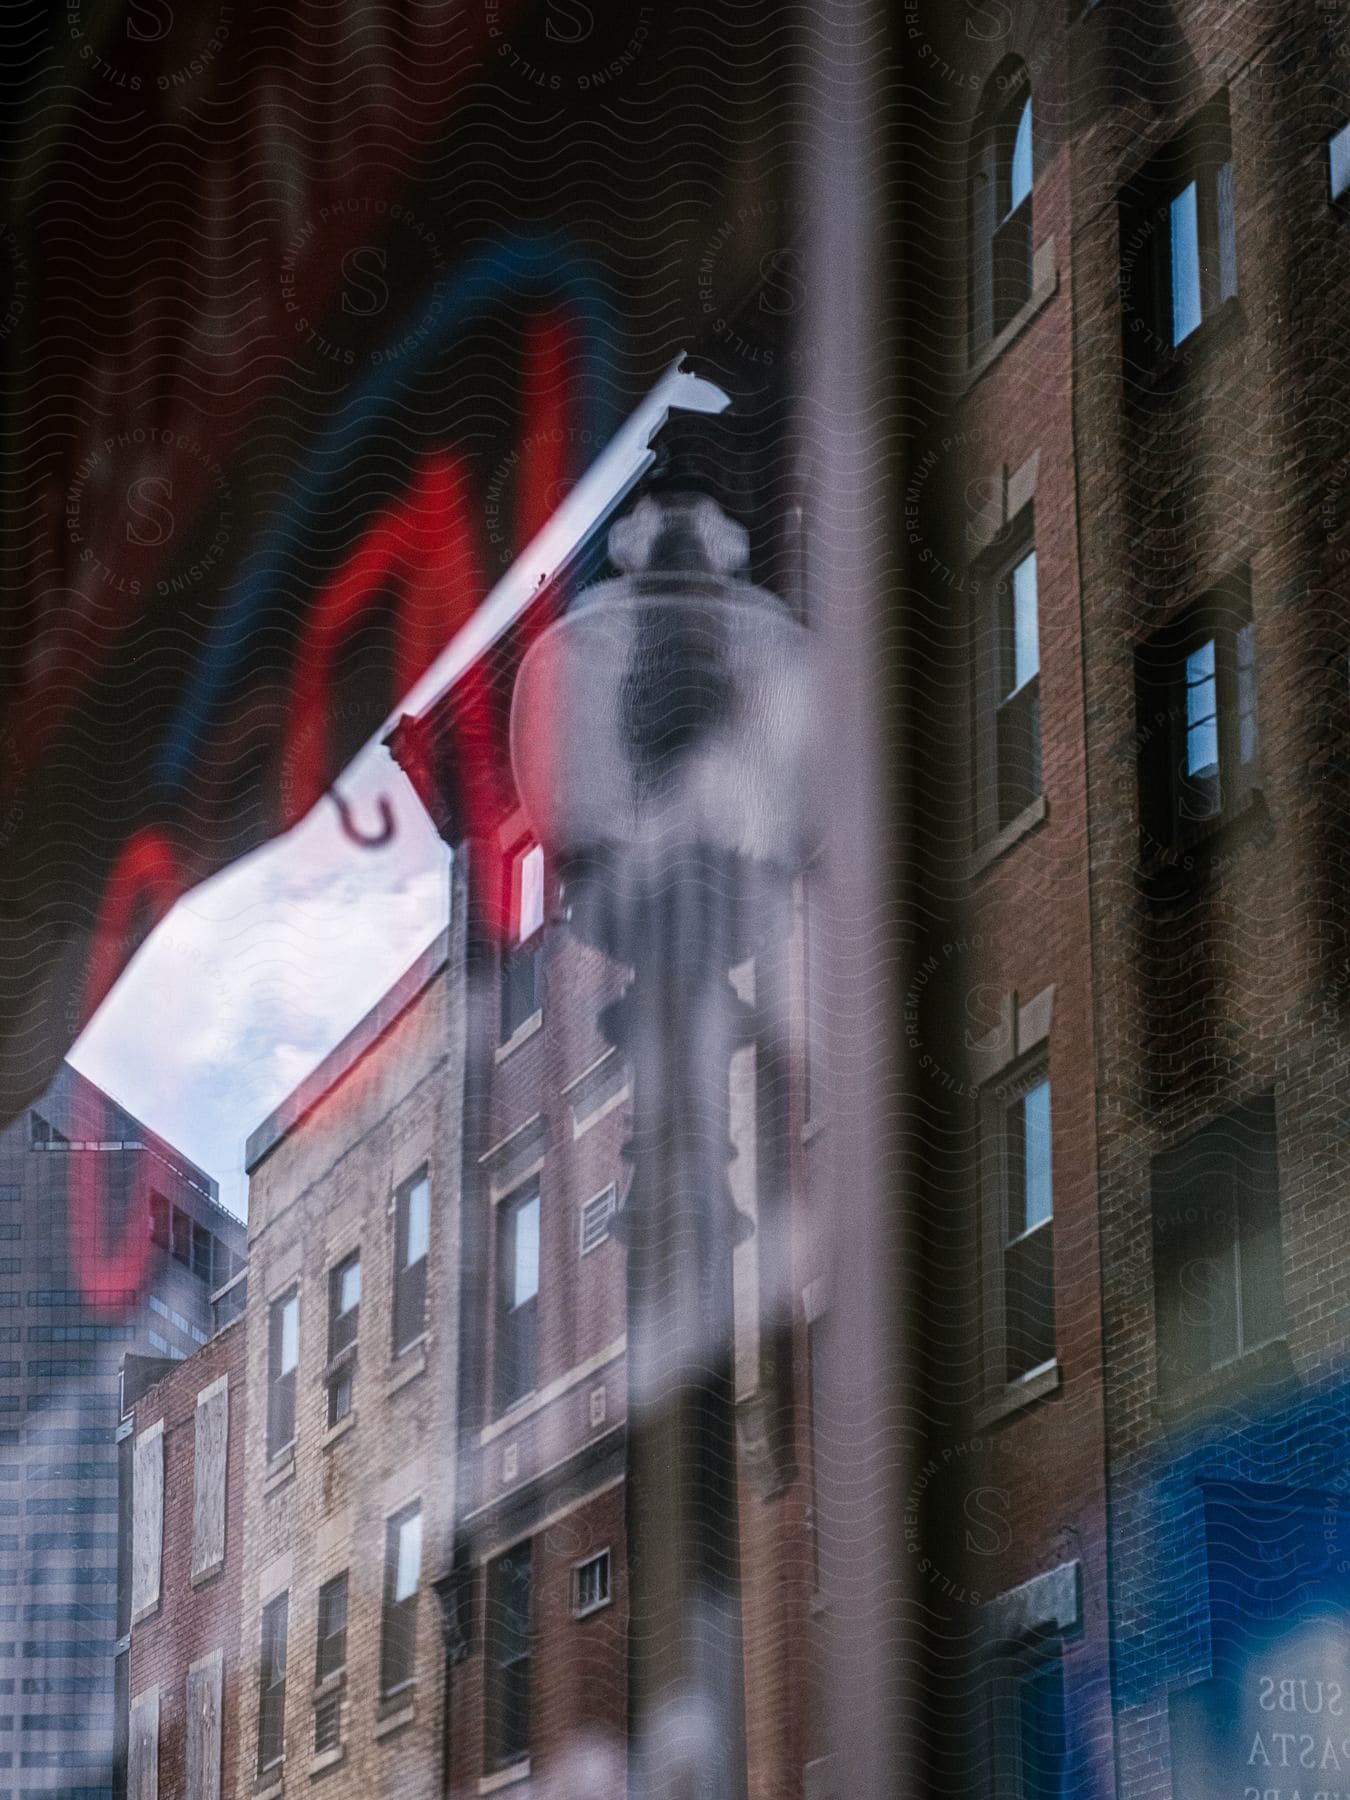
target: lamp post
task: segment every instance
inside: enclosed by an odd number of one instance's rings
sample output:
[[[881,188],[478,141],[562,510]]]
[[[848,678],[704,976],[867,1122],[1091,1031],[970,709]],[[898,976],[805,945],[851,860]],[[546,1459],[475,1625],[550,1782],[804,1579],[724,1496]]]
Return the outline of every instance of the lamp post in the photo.
[[[733,1248],[752,1228],[734,1206],[727,1178],[730,1053],[753,1026],[728,977],[768,934],[808,844],[811,708],[810,636],[777,598],[738,575],[747,561],[748,535],[705,494],[646,496],[610,533],[609,556],[621,575],[584,591],[524,657],[513,698],[510,741],[516,784],[534,829],[560,872],[571,929],[634,970],[628,989],[602,1018],[602,1030],[629,1060],[634,1082],[631,1190],[615,1226],[627,1252],[628,1789],[635,1800],[744,1800],[746,1779],[734,1395]]]

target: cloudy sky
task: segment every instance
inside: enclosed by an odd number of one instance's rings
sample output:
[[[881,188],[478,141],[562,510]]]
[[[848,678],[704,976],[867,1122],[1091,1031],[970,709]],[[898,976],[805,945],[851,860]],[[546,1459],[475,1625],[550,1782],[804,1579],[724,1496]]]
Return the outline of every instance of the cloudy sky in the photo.
[[[388,753],[377,747],[353,763],[341,781],[358,821],[374,827],[381,792],[394,804],[397,827],[392,843],[378,850],[358,849],[343,836],[334,808],[325,801],[297,828],[180,900],[142,948],[73,1050],[70,1061],[220,1182],[222,1201],[242,1216],[247,1199],[241,1156],[247,1135],[365,1013],[444,925],[448,901],[448,854]]]

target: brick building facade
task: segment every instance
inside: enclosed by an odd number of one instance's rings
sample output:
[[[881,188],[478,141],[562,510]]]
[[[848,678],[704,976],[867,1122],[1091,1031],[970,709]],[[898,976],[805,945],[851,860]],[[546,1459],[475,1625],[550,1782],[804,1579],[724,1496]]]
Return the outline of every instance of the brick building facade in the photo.
[[[459,1126],[463,1050],[462,901],[455,895],[449,928],[250,1140],[250,1275],[245,1327],[251,1428],[245,1445],[240,1653],[246,1672],[239,1713],[239,1795],[306,1791],[313,1777],[343,1792],[439,1795],[442,1781],[442,1633],[426,1578],[445,1559],[454,1521],[457,1338],[454,1296],[459,1253]]]
[[[455,1555],[438,1582],[448,1620],[450,1793],[489,1791],[623,1793],[627,1779],[625,1418],[627,1401],[625,1252],[613,1229],[629,1191],[633,1075],[607,1023],[633,976],[570,930],[558,872],[542,862],[499,739],[485,754],[473,700],[453,689],[395,732],[390,744],[467,877],[469,900],[461,1344],[459,1507]],[[825,1233],[810,1206],[810,1166],[823,1121],[824,1091],[807,1085],[807,897],[803,890],[756,955],[733,974],[751,1024],[729,1067],[730,1191],[754,1230],[734,1253],[737,1479],[748,1792],[756,1799],[825,1792],[815,1679],[825,1612],[815,1561],[811,1343],[827,1307]],[[676,440],[661,469],[681,461],[750,529],[751,573],[800,608],[800,502],[780,384],[742,378],[727,383],[742,414],[732,432]],[[541,613],[608,568],[604,516],[566,577],[566,592],[540,595]],[[485,659],[490,714],[502,722],[509,708],[514,658]]]
[[[922,958],[905,1004],[926,1190],[927,1458],[905,1524],[939,1694],[927,1747],[933,1789],[1020,1795],[1303,1795],[1343,1788],[1346,1744],[1333,1731],[1344,1683],[1344,1332],[1337,1301],[1344,1067],[1343,902],[1332,878],[1344,813],[1344,150],[1350,106],[1341,26],[1329,10],[1186,3],[1144,8],[1098,2],[907,10],[906,35],[937,125],[918,162],[935,286],[915,314],[931,409],[906,473],[905,530],[926,667],[914,682],[926,734],[919,833]]]
[[[240,1609],[244,1553],[243,1472],[247,1437],[245,1325],[238,1317],[188,1360],[163,1374],[163,1365],[129,1357],[123,1374],[128,1413],[123,1425],[124,1577],[119,1594],[125,1610],[126,1668],[118,1698],[127,1706],[119,1755],[120,1793],[194,1794],[206,1800],[234,1794],[238,1777],[238,1719],[241,1700]]]

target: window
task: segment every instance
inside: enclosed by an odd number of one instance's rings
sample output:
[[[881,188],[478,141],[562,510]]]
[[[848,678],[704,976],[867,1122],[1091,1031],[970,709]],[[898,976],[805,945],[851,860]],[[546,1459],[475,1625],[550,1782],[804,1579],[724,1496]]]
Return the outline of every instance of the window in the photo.
[[[617,1203],[615,1185],[611,1185],[582,1206],[580,1253],[584,1255],[597,1248],[610,1237],[612,1221]]]
[[[540,1230],[540,1201],[538,1191],[530,1191],[503,1201],[497,1209],[496,1257],[497,1261],[497,1308],[494,1363],[496,1412],[504,1411],[534,1390],[536,1373]]]
[[[262,1774],[280,1764],[284,1755],[284,1726],[289,1594],[283,1592],[265,1607],[262,1614],[258,1720],[258,1773]]]
[[[489,1564],[487,1571],[485,1669],[486,1693],[485,1741],[487,1769],[489,1773],[521,1761],[529,1751],[530,1705],[529,1669],[532,1572],[532,1546],[528,1541],[512,1548]]]
[[[193,1243],[192,1232],[192,1222],[188,1215],[176,1206],[172,1212],[172,1254],[175,1260],[188,1267],[192,1266]]]
[[[1329,167],[1330,197],[1332,201],[1338,200],[1350,190],[1350,122],[1334,133],[1329,142]]]
[[[426,1173],[422,1172],[400,1188],[396,1196],[395,1286],[393,1301],[393,1351],[397,1356],[423,1335],[425,1324],[427,1254],[429,1248],[430,1186]]]
[[[1237,592],[1205,603],[1142,646],[1137,657],[1136,696],[1140,753],[1140,817],[1146,861],[1240,810],[1260,781],[1254,630],[1245,597]]]
[[[507,916],[510,923],[510,942],[502,948],[501,1037],[505,1042],[542,1008],[542,952],[544,913],[544,854],[541,845],[531,845],[517,850],[508,861],[507,878],[509,885]]]
[[[1042,793],[1039,675],[1038,573],[1036,551],[1024,531],[1015,549],[1002,557],[986,584],[977,624],[976,665],[976,822],[978,839],[985,842],[1012,824]]]
[[[170,1247],[170,1214],[169,1203],[164,1196],[152,1193],[150,1205],[150,1227],[152,1243],[166,1250]]]
[[[316,1695],[314,1711],[314,1752],[318,1754],[338,1748],[341,1740],[341,1691],[339,1679],[346,1667],[348,1592],[348,1575],[344,1572],[323,1585],[319,1590],[315,1684],[323,1692]]]
[[[975,355],[1004,330],[1031,298],[1033,281],[1033,216],[1034,148],[1032,101],[1024,70],[997,78],[993,88],[996,98],[977,134],[974,147],[971,198],[972,251],[970,297],[971,351]]]
[[[1238,292],[1234,182],[1226,98],[1205,111],[1154,163],[1126,197],[1122,210],[1122,269],[1126,332],[1138,353],[1150,359],[1186,343],[1202,323]]]
[[[357,1339],[361,1282],[360,1253],[354,1253],[335,1266],[329,1278],[328,1382],[327,1422],[331,1428],[350,1414],[352,1405],[355,1352]]]
[[[576,1617],[583,1617],[608,1605],[611,1597],[611,1556],[608,1548],[574,1567],[573,1575],[573,1610]]]
[[[212,1236],[208,1229],[195,1221],[192,1227],[192,1268],[194,1275],[209,1285],[211,1277],[212,1253]]]
[[[1058,1800],[1064,1790],[1066,1727],[1062,1661],[1058,1642],[1012,1647],[995,1659],[989,1678],[990,1715],[989,1758],[993,1793],[1018,1800]]]
[[[981,1097],[985,1207],[987,1360],[992,1375],[1003,1385],[1018,1381],[1052,1361],[1055,1355],[1051,1125],[1051,1088],[1043,1065],[988,1091]]]
[[[1267,1094],[1221,1117],[1174,1149],[1155,1158],[1153,1166],[1153,1237],[1155,1300],[1160,1387],[1174,1389],[1278,1337],[1284,1325],[1276,1119],[1273,1095]]]
[[[417,1596],[420,1573],[422,1530],[421,1506],[414,1504],[387,1522],[381,1650],[381,1693],[388,1697],[412,1681],[415,1668],[415,1633]]]
[[[274,1457],[294,1442],[296,1413],[296,1375],[299,1351],[299,1291],[293,1290],[273,1301],[269,1309],[269,1339],[267,1441],[268,1457]]]

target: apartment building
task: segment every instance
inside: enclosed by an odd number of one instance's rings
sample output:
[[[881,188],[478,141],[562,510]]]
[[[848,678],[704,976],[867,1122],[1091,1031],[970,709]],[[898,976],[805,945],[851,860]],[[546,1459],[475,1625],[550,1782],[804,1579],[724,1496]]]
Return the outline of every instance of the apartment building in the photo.
[[[119,1738],[114,1780],[119,1799],[149,1793],[217,1799],[235,1794],[238,1774],[241,1679],[252,1670],[241,1663],[240,1630],[243,1545],[243,1475],[248,1426],[245,1389],[247,1328],[240,1315],[185,1361],[165,1371],[163,1362],[130,1356],[124,1365],[123,1400],[127,1410],[120,1432],[122,1527],[117,1695]]]
[[[1345,267],[1350,103],[1343,29],[1331,8],[1097,3],[909,11],[940,126],[930,155],[937,298],[921,327],[946,395],[908,469],[903,513],[930,666],[915,680],[929,740],[920,833],[925,954],[903,1012],[927,1164],[927,1389],[936,1424],[906,1525],[939,1688],[962,1703],[929,1734],[933,1787],[1014,1795],[1303,1796],[1343,1790],[1345,1327],[1343,1318],[1344,902],[1335,878],[1345,817]]]
[[[117,1620],[119,1366],[127,1353],[152,1358],[161,1366],[191,1355],[209,1336],[213,1285],[238,1273],[244,1245],[243,1224],[218,1205],[214,1181],[67,1064],[45,1093],[0,1134],[0,1239],[4,1248],[0,1335],[11,1351],[0,1363],[4,1549],[0,1692],[0,1768],[23,1795],[80,1790],[110,1800],[114,1749],[114,1654]]]
[[[250,1232],[248,1299],[241,1325],[248,1425],[243,1444],[238,1795],[307,1793],[314,1779],[336,1792],[437,1796],[442,1792],[442,1630],[430,1578],[447,1562],[454,1529],[461,1098],[463,1077],[463,902],[455,880],[449,927],[248,1141]]]
[[[1347,1786],[1340,1694],[1350,1672],[1344,1628],[1347,1428],[1345,903],[1347,590],[1344,555],[1348,305],[1346,188],[1350,87],[1342,19],[1335,9],[1194,4],[1167,8],[1165,54],[1144,55],[1121,10],[1102,3],[1069,34],[1079,110],[1073,160],[1075,320],[1074,410],[1081,517],[1088,820],[1095,970],[1101,1235],[1118,1784],[1120,1796],[1331,1793]]]

